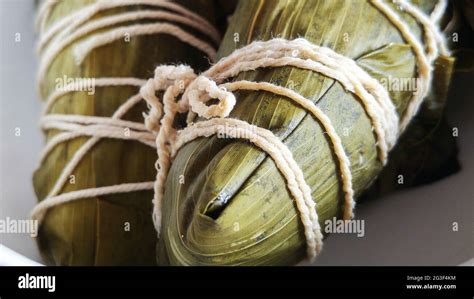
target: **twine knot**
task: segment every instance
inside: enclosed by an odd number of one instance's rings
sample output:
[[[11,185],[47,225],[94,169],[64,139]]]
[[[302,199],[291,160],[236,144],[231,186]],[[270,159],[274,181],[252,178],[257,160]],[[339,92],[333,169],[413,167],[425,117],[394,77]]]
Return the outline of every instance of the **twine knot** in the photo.
[[[150,79],[141,88],[140,93],[147,103],[149,107],[149,112],[144,114],[146,128],[154,132],[159,132],[161,127],[161,121],[166,113],[167,108],[173,110],[172,113],[178,112],[183,113],[187,112],[196,114],[207,119],[215,117],[227,117],[235,106],[236,100],[234,94],[228,91],[223,87],[217,85],[215,81],[203,75],[197,76],[191,67],[184,65],[164,65],[156,67],[154,77]],[[157,96],[157,92],[167,92],[168,88],[173,88],[169,92],[172,100],[166,101],[164,96],[161,102]],[[218,100],[218,103],[210,105],[205,104],[213,99]],[[182,93],[181,99],[177,102],[176,98]]]

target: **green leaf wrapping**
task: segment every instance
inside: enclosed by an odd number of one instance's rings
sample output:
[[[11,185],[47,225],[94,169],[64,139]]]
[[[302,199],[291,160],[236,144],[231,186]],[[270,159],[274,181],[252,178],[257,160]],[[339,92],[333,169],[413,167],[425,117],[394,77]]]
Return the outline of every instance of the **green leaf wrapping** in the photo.
[[[60,265],[155,265],[155,255],[156,235],[151,218],[153,191],[142,191],[83,199],[57,206],[49,210],[40,228],[38,239],[38,245],[42,256],[47,264]],[[128,43],[120,40],[94,50],[79,67],[75,64],[72,50],[77,41],[60,53],[51,66],[46,76],[42,91],[42,97],[46,98],[55,88],[55,78],[66,76],[70,78],[93,77],[134,77],[146,79],[152,77],[154,69],[158,64],[181,63],[185,62],[197,69],[202,70],[208,68],[208,60],[203,53],[171,36],[162,34],[158,35],[134,36]],[[84,158],[74,172],[74,184],[67,183],[61,192],[65,192],[124,183],[153,181],[156,174],[154,166],[156,159],[156,150],[134,141],[102,139]],[[74,92],[62,97],[52,108],[51,113],[78,114],[110,117],[119,105],[138,92],[138,87],[97,87],[95,95],[89,95],[85,92]],[[34,187],[39,200],[44,199],[51,189],[63,168],[77,150],[88,138],[82,137],[58,145],[48,156],[45,161],[34,174]],[[95,1],[60,1],[55,7],[47,24],[51,24],[74,11]],[[216,15],[213,1],[201,0],[199,1],[179,1],[183,5],[213,23]],[[144,102],[128,112],[124,119],[143,122],[142,113],[148,110]],[[98,14],[95,18],[120,12],[146,8],[144,7],[132,7],[108,10]],[[51,130],[45,133],[47,139],[52,138],[58,131]],[[199,35],[196,31],[187,28],[191,33]],[[129,25],[138,22],[130,22],[119,25]],[[150,20],[143,20],[138,23],[150,22]]]
[[[306,246],[302,225],[295,204],[286,187],[285,181],[272,161],[265,153],[243,140],[225,139],[214,137],[196,139],[181,148],[174,160],[166,184],[163,208],[163,222],[157,257],[160,265],[291,265],[305,258]],[[397,30],[375,7],[365,1],[240,1],[219,51],[219,57],[227,56],[235,49],[256,40],[267,40],[273,37],[293,38],[303,37],[315,44],[327,47],[355,60],[377,80],[390,76],[394,78],[412,78],[417,76],[414,55]],[[264,92],[239,91],[236,95],[237,104],[230,116],[270,130],[288,146],[301,169],[316,201],[321,227],[325,220],[342,216],[343,197],[336,161],[331,147],[318,122],[304,110],[288,99]],[[357,197],[370,186],[383,167],[378,160],[371,124],[357,97],[345,91],[338,82],[313,72],[290,67],[283,67],[246,72],[240,75],[238,79],[270,82],[293,89],[314,102],[331,120],[341,138],[346,152],[350,158],[354,189]],[[400,115],[404,112],[412,92],[389,90],[390,95]],[[410,17],[404,13],[403,18],[417,37],[422,38],[421,27]],[[416,1],[426,13],[432,10],[433,1]],[[447,59],[446,75],[448,83],[453,60]]]

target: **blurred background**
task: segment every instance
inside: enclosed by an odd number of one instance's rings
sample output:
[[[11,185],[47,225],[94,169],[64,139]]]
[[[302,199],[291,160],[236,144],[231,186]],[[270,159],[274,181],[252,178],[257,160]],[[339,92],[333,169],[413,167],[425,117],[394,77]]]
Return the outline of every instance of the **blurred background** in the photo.
[[[365,238],[359,238],[354,234],[334,234],[325,240],[324,249],[314,265],[474,265],[474,154],[474,87],[474,73],[460,73],[455,76],[450,92],[447,110],[450,125],[458,129],[459,160],[462,168],[460,172],[435,183],[385,196],[374,201],[364,202],[357,207],[356,218],[365,220]],[[34,52],[36,39],[34,30],[35,2],[31,0],[0,0],[0,33],[2,38],[0,42],[0,219],[28,219],[30,211],[36,202],[31,179],[44,143],[42,134],[38,127],[41,105],[35,89],[36,57]],[[18,264],[22,261],[15,252],[41,263],[35,240],[28,234],[10,234],[0,233],[0,265]],[[452,230],[456,222],[458,227],[457,231]]]

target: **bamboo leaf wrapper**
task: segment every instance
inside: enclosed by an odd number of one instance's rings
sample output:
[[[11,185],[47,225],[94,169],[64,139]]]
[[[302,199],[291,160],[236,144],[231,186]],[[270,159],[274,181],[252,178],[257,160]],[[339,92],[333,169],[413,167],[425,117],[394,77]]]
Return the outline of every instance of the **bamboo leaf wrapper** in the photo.
[[[46,263],[56,265],[154,265],[156,236],[151,219],[151,199],[154,193],[150,190],[87,198],[59,205],[50,209],[40,227],[38,243],[42,255]],[[58,78],[135,77],[145,79],[149,78],[158,64],[178,63],[185,62],[199,70],[207,69],[209,60],[204,53],[172,36],[164,34],[133,36],[128,41],[124,38],[93,50],[79,67],[74,60],[74,46],[91,35],[113,29],[109,26],[77,40],[60,52],[47,72],[40,89],[43,99],[55,91]],[[103,139],[93,147],[74,170],[71,179],[65,185],[61,193],[91,188],[127,183],[153,181],[155,174],[156,151],[138,142],[113,139]],[[110,87],[96,87],[95,93],[91,95],[86,92],[75,92],[64,95],[55,103],[49,113],[70,114],[110,117],[121,104],[139,91],[135,86],[114,86]],[[80,137],[60,144],[51,151],[34,175],[34,185],[37,196],[40,201],[48,195],[62,170],[89,137]],[[58,1],[46,22],[46,29],[64,17],[96,1]],[[213,1],[179,1],[183,6],[213,23],[216,16]],[[144,4],[105,10],[95,15],[94,20],[124,12],[155,9]],[[142,113],[148,110],[143,101],[126,114],[125,120],[143,122]],[[149,23],[157,20],[146,19],[119,24],[120,26]],[[45,138],[49,140],[58,134],[58,130],[47,130]],[[199,32],[191,28],[186,28],[190,32],[199,36]]]
[[[305,239],[301,222],[294,202],[287,189],[285,181],[271,159],[263,152],[249,143],[241,140],[219,138],[214,136],[195,140],[182,147],[175,158],[166,182],[161,233],[157,257],[158,263],[164,265],[288,265],[297,263],[305,257]],[[353,59],[374,78],[380,81],[385,78],[417,78],[416,62],[411,48],[405,42],[400,33],[382,13],[367,1],[241,1],[234,14],[218,54],[222,57],[255,40],[268,40],[274,37],[290,39],[302,37],[317,45],[324,46]],[[321,227],[326,220],[342,216],[343,198],[336,158],[321,125],[306,111],[287,99],[264,92],[240,91],[236,93],[237,103],[230,116],[270,130],[287,145],[301,169],[316,201]],[[292,89],[314,102],[331,119],[349,157],[356,197],[370,186],[383,168],[378,158],[370,121],[357,97],[347,91],[337,82],[320,74],[291,67],[250,70],[240,75],[235,79],[269,82]],[[412,96],[412,91],[387,89],[399,115],[403,115]],[[422,27],[410,16],[402,12],[401,16],[419,40],[423,40]],[[440,57],[447,79],[441,84],[448,84],[453,60],[447,57]],[[415,1],[426,14],[434,8],[432,1]]]

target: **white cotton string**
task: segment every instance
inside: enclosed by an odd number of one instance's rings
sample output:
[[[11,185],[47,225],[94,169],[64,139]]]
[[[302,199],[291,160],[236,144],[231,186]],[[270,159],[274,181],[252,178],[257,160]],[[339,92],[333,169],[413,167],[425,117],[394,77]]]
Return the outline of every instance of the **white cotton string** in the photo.
[[[42,127],[52,120],[51,115],[48,114],[55,103],[62,97],[70,93],[80,91],[89,90],[89,87],[122,86],[135,86],[139,87],[145,83],[145,80],[134,78],[101,78],[83,79],[77,79],[73,82],[55,90],[48,98],[44,106],[42,113],[42,117],[40,121],[40,126]],[[39,162],[41,164],[47,156],[58,144],[80,137],[84,136],[84,134],[79,132],[64,132],[56,135],[48,141],[46,145],[41,152]],[[135,105],[142,100],[140,96],[135,96],[129,99],[124,104],[123,103],[111,119],[119,120],[128,111]],[[66,167],[63,173],[58,180],[53,190],[59,190],[67,180],[67,178],[72,170],[77,165]],[[91,147],[101,139],[99,138],[91,138],[84,146]],[[76,115],[61,115],[62,121],[66,118],[74,117],[76,119],[88,116]],[[136,126],[130,123],[130,128],[134,128]],[[82,157],[78,157],[77,162],[78,164]],[[96,140],[94,142],[90,140]]]
[[[343,85],[345,89],[353,93],[359,97],[373,123],[379,150],[379,157],[382,162],[386,163],[388,152],[394,145],[398,134],[398,117],[394,106],[389,97],[387,92],[379,82],[372,78],[353,61],[329,49],[312,45],[306,40],[300,38],[291,41],[280,39],[274,39],[267,42],[255,42],[248,46],[237,50],[232,54],[215,65],[202,75],[210,77],[218,82],[237,75],[238,73],[259,68],[269,67],[292,66],[317,72],[334,79]],[[224,113],[216,115],[223,117],[229,115]],[[197,104],[191,101],[191,105],[194,109]]]
[[[154,141],[157,137],[153,134],[148,132],[138,132],[130,130],[125,134],[124,129],[113,126],[97,125],[89,125],[85,126],[81,125],[64,122],[49,122],[41,127],[45,130],[54,130],[67,131],[81,133],[82,136],[98,137],[105,138],[117,139],[130,140],[134,140],[142,143],[151,147],[154,147]]]
[[[66,35],[70,34],[76,29],[100,12],[106,10],[123,7],[132,6],[144,5],[156,8],[164,8],[177,15],[185,17],[190,20],[191,23],[199,24],[200,31],[204,31],[217,45],[220,41],[220,33],[209,22],[200,16],[176,3],[164,0],[99,0],[94,3],[84,7],[64,17],[45,31],[43,29],[38,45],[38,51],[41,51],[46,45],[54,37],[59,40],[64,39]],[[38,20],[46,20],[46,8],[44,13],[39,14]],[[56,2],[53,0],[49,0],[46,2]],[[51,9],[52,4],[50,4],[48,10]]]
[[[47,99],[43,108],[42,112],[42,116],[46,115],[60,98],[70,93],[80,91],[87,91],[91,88],[113,86],[135,86],[139,87],[145,84],[146,80],[135,78],[122,78],[118,77],[116,78],[75,78],[72,82],[60,87],[56,87],[54,91]]]
[[[439,52],[445,56],[449,55],[449,51],[446,47],[446,43],[445,39],[443,35],[434,21],[417,7],[411,4],[405,0],[395,0],[394,3],[398,4],[400,8],[404,10],[419,22],[423,26],[425,33],[425,44],[427,47],[427,55],[430,61],[432,61],[437,58]]]
[[[38,76],[38,89],[51,64],[60,52],[72,43],[94,31],[120,23],[146,19],[155,19],[175,22],[196,29],[211,39],[214,43],[218,44],[220,40],[219,32],[207,21],[194,13],[175,3],[161,0],[98,0],[98,1],[75,12],[52,25],[48,31],[41,35],[38,48],[39,53],[50,43],[44,51],[39,67]],[[166,34],[171,35],[205,53],[211,60],[215,60],[216,50],[212,45],[175,25],[165,22],[155,22],[151,23],[122,26],[93,35],[78,44],[73,50],[77,64],[81,64],[90,52],[96,48],[124,38],[126,35],[130,38],[134,36],[157,34]],[[169,12],[163,11],[138,11],[109,16],[91,21],[88,25],[86,22],[101,11],[113,8],[136,5],[146,5],[158,8],[165,8],[170,10]]]
[[[99,196],[115,194],[149,190],[153,189],[154,182],[141,182],[139,183],[128,183],[117,185],[94,188],[78,190],[79,191],[73,191],[59,195],[59,196],[47,198],[40,202],[36,205],[31,213],[33,219],[37,219],[40,224],[42,222],[47,211],[51,208],[60,204],[64,204],[78,199],[87,198],[91,198]]]
[[[287,186],[295,200],[303,226],[307,243],[307,252],[309,260],[313,260],[322,248],[322,235],[316,210],[316,205],[311,196],[311,191],[305,182],[303,173],[293,157],[291,151],[270,131],[259,127],[253,126],[243,121],[230,118],[216,118],[205,121],[199,122],[180,131],[172,149],[173,157],[182,145],[199,137],[208,137],[212,135],[217,134],[221,127],[231,128],[225,132],[227,137],[236,138],[244,138],[250,141],[271,156],[278,168],[285,178]]]
[[[91,51],[97,48],[111,43],[118,40],[123,39],[125,35],[133,36],[159,34],[169,34],[203,52],[212,60],[214,60],[216,56],[216,49],[210,44],[181,29],[177,26],[166,23],[154,23],[152,24],[145,24],[125,26],[113,29],[109,31],[92,35],[74,47],[74,53],[77,65],[81,65],[83,61]]]
[[[157,19],[167,21],[171,21],[186,25],[199,31],[205,34],[208,33],[199,25],[201,24],[182,16],[162,11],[147,10],[147,11],[128,12],[117,15],[113,15],[90,21],[71,34],[51,44],[45,51],[42,56],[41,64],[39,68],[39,78],[43,78],[52,62],[55,57],[64,49],[75,41],[97,30],[121,23],[146,19]],[[110,30],[103,34],[105,36],[115,37],[115,40],[108,39],[109,43],[119,39],[123,39],[124,35],[119,33],[125,32],[130,37],[139,33],[131,30],[127,31],[131,26],[123,28],[118,34],[116,31]],[[162,24],[154,24],[147,27],[141,27],[142,25],[135,25],[135,28],[140,27],[143,35],[145,30],[149,30],[149,34],[153,34],[153,30],[159,30]],[[83,46],[79,46],[79,50],[76,50],[79,62],[93,49],[91,48],[81,50]],[[203,49],[215,55],[215,50],[209,50],[209,45],[196,39],[196,42]],[[170,34],[181,34],[182,38],[186,38],[183,34],[182,30],[176,30],[175,26]],[[93,35],[91,38],[97,39],[97,36]],[[103,41],[106,38],[102,37]]]
[[[60,175],[47,197],[55,197],[61,190],[71,174],[80,162],[84,156],[88,153],[91,148],[101,140],[101,137],[107,138],[110,135],[106,134],[103,136],[96,136],[88,140],[76,151],[70,161],[66,165]],[[41,160],[43,161],[49,152],[55,148],[55,146],[65,141],[71,140],[71,139],[83,136],[87,132],[72,131],[69,133],[60,133],[57,138],[55,137],[49,140],[41,154]],[[142,101],[142,97],[138,94],[128,99],[125,103],[121,105],[111,118],[114,119],[119,119],[125,115],[132,107]],[[154,142],[145,141],[145,144],[151,147],[155,147]],[[126,136],[123,130],[121,135]],[[86,198],[85,193],[83,198]],[[77,194],[80,194],[79,190]]]
[[[436,23],[437,22],[439,22],[442,16],[446,9],[448,2],[447,4],[447,0],[439,0],[436,4],[430,16],[431,20]]]
[[[394,3],[404,10],[423,26],[424,31],[425,43],[427,47],[426,53],[423,46],[412,32],[409,27],[396,11],[391,8],[388,4],[380,0],[370,0],[373,5],[384,14],[391,23],[398,29],[405,40],[411,47],[417,60],[418,74],[422,86],[418,88],[409,102],[406,110],[400,121],[400,134],[404,132],[410,121],[418,111],[424,98],[428,94],[432,78],[432,63],[437,56],[439,51],[444,55],[449,55],[449,51],[445,47],[444,39],[434,23],[436,22],[439,12],[435,12],[435,18],[431,19],[420,10],[408,2],[403,0],[393,0]]]
[[[119,127],[125,129],[127,128],[139,131],[147,131],[146,126],[142,123],[117,119],[115,119],[108,117],[88,116],[76,115],[54,114],[49,114],[42,118],[40,122],[40,126],[42,129],[46,125],[51,122],[59,123],[60,122],[71,123],[75,123],[87,125],[93,124],[98,125],[98,124]]]
[[[193,70],[189,67],[181,65],[182,66],[159,66],[155,71],[155,77],[151,79],[141,88],[140,93],[143,97],[151,105],[151,113],[145,116],[147,126],[151,130],[157,130],[158,134],[156,141],[158,160],[156,164],[158,171],[156,180],[162,182],[166,180],[171,161],[169,145],[176,136],[173,127],[173,122],[177,113],[181,111],[175,100],[178,95],[183,92],[183,88],[196,78]],[[153,200],[154,206],[154,210],[153,217],[154,223],[161,223],[161,213],[162,197],[164,193],[164,184],[154,184],[155,195]],[[158,102],[155,93],[158,91],[164,91],[163,100],[164,109],[161,108],[161,103]],[[163,110],[163,117],[155,111],[158,109]],[[153,123],[153,121],[159,121],[159,123]]]
[[[46,0],[44,1],[43,1],[39,9],[37,17],[35,24],[36,29],[40,31],[40,32],[44,32],[46,26],[46,22],[50,15],[53,8],[61,1],[59,0]]]
[[[343,191],[345,194],[345,206],[343,218],[346,219],[350,219],[354,216],[353,211],[355,206],[355,202],[353,198],[354,194],[352,183],[352,175],[350,169],[350,162],[344,150],[341,139],[334,128],[331,121],[314,103],[292,90],[265,82],[238,81],[234,82],[228,83],[222,85],[229,91],[242,90],[261,90],[273,93],[274,94],[290,98],[312,114],[323,126],[330,139],[339,164],[339,169],[341,177]]]
[[[131,130],[126,135],[121,127],[119,131],[113,129],[109,130],[112,126],[100,131],[94,129],[90,130],[77,127],[64,127],[60,124],[61,128],[68,129],[66,132],[60,133],[49,140],[45,147],[40,155],[40,161],[44,161],[46,157],[58,144],[78,137],[87,136],[93,136],[84,143],[74,154],[62,171],[50,192],[42,202],[45,201],[52,203],[60,203],[62,198],[66,198],[70,192],[58,195],[72,173],[77,166],[92,148],[95,145],[103,138],[116,138],[128,140],[136,140],[150,147],[155,148],[154,138],[157,136],[152,134],[144,139],[145,135],[140,134],[140,138],[134,138],[135,134]],[[73,191],[74,193],[70,200],[74,200],[79,199],[108,194],[112,194],[128,192],[134,192],[141,183],[129,183],[112,186],[108,186],[105,190],[101,187],[84,190]],[[129,99],[119,107],[112,117],[112,119],[120,119],[134,106],[143,100],[138,93]],[[55,204],[37,206],[32,214],[32,218],[36,219],[37,215],[46,213],[46,210]],[[71,117],[77,117],[73,115],[63,115],[66,120],[72,121]],[[55,127],[55,123],[51,124],[47,118],[45,123],[51,127]],[[100,193],[106,190],[110,193]],[[94,193],[97,188],[99,193]],[[152,186],[147,189],[154,189]]]

